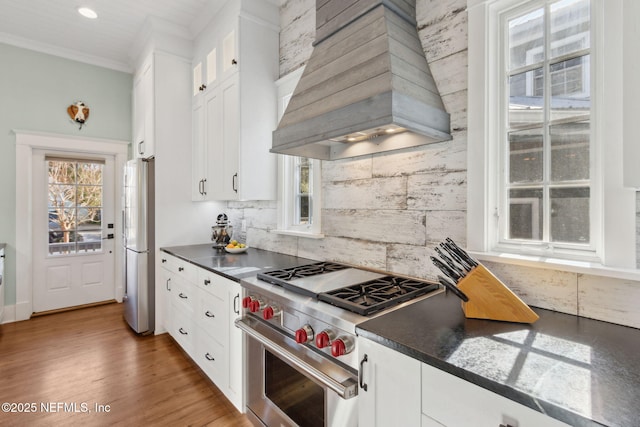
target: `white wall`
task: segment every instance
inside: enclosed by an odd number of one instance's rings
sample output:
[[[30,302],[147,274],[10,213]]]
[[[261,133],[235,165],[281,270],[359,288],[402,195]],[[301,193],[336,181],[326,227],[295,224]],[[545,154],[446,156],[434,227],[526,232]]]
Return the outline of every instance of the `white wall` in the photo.
[[[15,232],[16,216],[15,209],[16,167],[15,135],[10,130],[16,129],[120,140],[131,140],[131,105],[132,75],[40,53],[0,43],[0,141],[0,227],[0,242],[7,243],[5,274],[6,286],[6,305],[15,304]],[[68,117],[66,107],[79,100],[84,101],[90,108],[90,117],[81,131]]]

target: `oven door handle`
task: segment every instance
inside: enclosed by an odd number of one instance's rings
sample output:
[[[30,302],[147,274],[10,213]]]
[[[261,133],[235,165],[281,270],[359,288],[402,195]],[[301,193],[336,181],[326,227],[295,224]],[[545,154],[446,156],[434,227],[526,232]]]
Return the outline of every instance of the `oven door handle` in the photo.
[[[352,378],[349,378],[342,382],[332,377],[321,370],[292,353],[288,348],[275,341],[281,340],[285,345],[284,341],[287,337],[275,331],[271,334],[270,328],[264,327],[266,334],[263,334],[251,325],[252,321],[246,318],[239,318],[235,320],[235,325],[265,347],[277,353],[278,357],[285,360],[308,376],[314,379],[331,390],[344,399],[349,399],[356,396],[358,387],[357,381]],[[272,336],[266,336],[267,334]]]

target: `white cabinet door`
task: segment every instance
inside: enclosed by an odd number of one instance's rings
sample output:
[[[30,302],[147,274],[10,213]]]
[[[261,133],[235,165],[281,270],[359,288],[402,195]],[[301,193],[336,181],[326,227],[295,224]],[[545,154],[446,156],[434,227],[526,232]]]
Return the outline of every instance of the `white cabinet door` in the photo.
[[[232,29],[222,38],[221,47],[222,47],[221,70],[221,78],[225,79],[238,70],[238,66],[239,62],[238,58],[237,39],[237,34],[236,29]]]
[[[420,396],[421,389],[420,378],[421,362],[369,340],[359,337],[358,342],[359,359],[361,363],[361,383],[367,388],[361,387],[358,394],[359,424],[363,426],[417,426],[421,425]]]
[[[238,114],[239,103],[237,77],[233,77],[223,82],[216,90],[206,94],[205,99],[206,122],[205,127],[208,154],[206,196],[207,200],[234,200],[238,198],[238,135],[239,131]]]
[[[154,58],[152,53],[144,63],[134,83],[134,98],[133,102],[134,114],[134,119],[133,123],[134,135],[133,146],[134,156],[138,158],[147,158],[154,155],[154,102],[155,98],[154,93],[154,68],[153,66]]]
[[[191,192],[193,201],[202,201],[206,200],[208,182],[207,179],[207,149],[205,137],[205,122],[204,113],[205,115],[204,95],[193,98],[192,109],[192,177]]]
[[[228,345],[229,380],[227,396],[240,412],[244,412],[244,366],[245,362],[244,343],[244,338],[241,330],[235,326],[234,322],[240,315],[240,310],[241,288],[240,284],[226,279],[227,284],[229,316],[228,331],[229,340]]]
[[[422,364],[421,370],[422,382],[422,412],[426,423],[422,426],[441,425],[448,427],[468,426],[487,427],[497,427],[502,424],[523,427],[568,427],[566,424],[464,380],[426,364]]]

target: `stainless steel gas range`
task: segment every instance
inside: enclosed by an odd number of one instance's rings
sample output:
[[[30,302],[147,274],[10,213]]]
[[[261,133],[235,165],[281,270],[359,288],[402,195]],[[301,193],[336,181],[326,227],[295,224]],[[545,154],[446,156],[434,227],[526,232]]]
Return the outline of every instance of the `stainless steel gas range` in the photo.
[[[366,320],[432,295],[440,289],[437,283],[380,273],[333,262],[317,262],[296,267],[262,272],[258,276],[241,282],[245,292],[242,302],[243,315],[235,324],[247,334],[247,413],[256,425],[278,426],[285,425],[316,426],[358,426],[357,402],[359,365],[355,326]]]

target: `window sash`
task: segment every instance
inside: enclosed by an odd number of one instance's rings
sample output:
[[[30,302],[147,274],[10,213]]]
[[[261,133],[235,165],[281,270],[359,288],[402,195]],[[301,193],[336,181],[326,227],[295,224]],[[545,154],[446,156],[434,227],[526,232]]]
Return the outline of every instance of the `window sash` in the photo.
[[[551,174],[552,145],[550,129],[554,126],[563,123],[594,122],[591,118],[594,113],[594,69],[588,61],[590,77],[586,81],[589,85],[590,103],[589,114],[577,114],[568,118],[551,119],[552,82],[552,67],[557,64],[566,64],[569,60],[593,54],[592,46],[549,58],[551,50],[550,8],[555,0],[529,2],[506,11],[500,15],[500,41],[502,54],[499,66],[504,71],[502,81],[500,85],[502,105],[501,110],[501,143],[498,152],[502,173],[497,181],[498,186],[497,231],[496,245],[502,250],[529,253],[537,253],[552,252],[556,254],[564,252],[588,253],[595,254],[597,243],[597,232],[599,225],[595,211],[598,197],[592,184],[597,172],[593,158],[595,151],[595,142],[593,125],[589,129],[589,179],[566,181],[552,181]],[[589,206],[588,210],[589,226],[589,243],[561,242],[552,241],[551,194],[559,188],[589,188]],[[541,61],[529,61],[526,65],[512,68],[509,59],[510,51],[509,28],[508,24],[510,20],[527,14],[539,8],[544,8],[544,49],[540,49]],[[537,182],[510,182],[510,168],[511,156],[509,136],[510,132],[537,128],[542,129],[543,177]],[[513,76],[530,74],[541,69],[544,77],[542,119],[540,123],[527,123],[515,124],[510,122],[510,80]],[[510,219],[512,201],[523,206],[531,205],[531,210],[535,204],[532,200],[510,200],[509,192],[519,189],[523,190],[538,188],[542,190],[542,210],[531,213],[531,218],[537,220],[540,211],[542,216],[540,239],[526,239],[510,237]],[[572,44],[584,37],[581,33],[569,39]],[[580,62],[582,77],[585,82],[584,62]],[[589,35],[589,44],[594,30],[591,24]],[[593,18],[593,5],[591,5],[591,21]],[[559,43],[555,42],[554,48],[558,48]],[[532,224],[532,230],[536,229],[537,225]],[[533,85],[532,80],[525,83]]]

